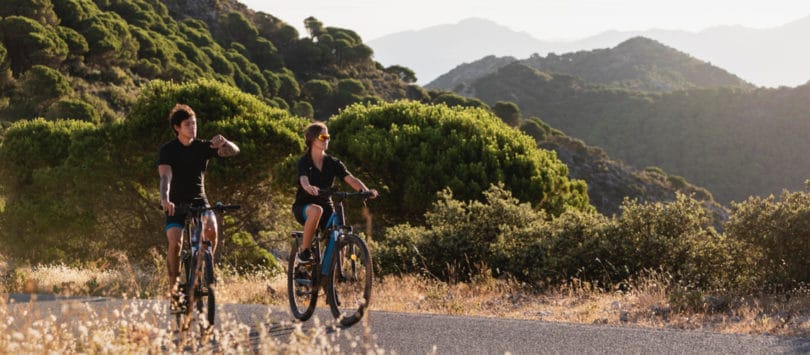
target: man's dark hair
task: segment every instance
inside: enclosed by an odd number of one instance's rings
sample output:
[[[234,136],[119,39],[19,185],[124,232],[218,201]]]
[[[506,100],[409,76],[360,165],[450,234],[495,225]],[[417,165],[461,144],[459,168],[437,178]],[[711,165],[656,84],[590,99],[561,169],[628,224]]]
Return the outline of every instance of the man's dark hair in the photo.
[[[191,107],[185,104],[176,104],[172,109],[169,114],[168,118],[170,122],[172,129],[174,129],[174,126],[180,126],[181,122],[191,117],[195,116],[195,114]]]

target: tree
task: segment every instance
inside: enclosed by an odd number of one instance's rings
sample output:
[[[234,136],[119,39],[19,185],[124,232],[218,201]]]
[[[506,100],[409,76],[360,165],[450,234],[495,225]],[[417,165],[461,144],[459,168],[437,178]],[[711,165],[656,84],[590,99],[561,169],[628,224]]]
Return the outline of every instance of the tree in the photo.
[[[535,117],[531,117],[523,121],[520,125],[520,130],[525,133],[534,138],[538,144],[547,140],[552,133],[552,128],[540,119]]]
[[[259,32],[253,24],[248,21],[241,13],[235,12],[229,12],[218,18],[219,29],[217,32],[220,40],[220,44],[227,48],[231,42],[236,42],[244,44],[255,42]]]
[[[11,83],[12,79],[12,74],[10,70],[10,65],[8,56],[8,52],[4,45],[0,41],[0,88],[4,88]]]
[[[94,16],[96,16],[99,11],[93,0],[51,0],[55,10],[61,22],[60,25],[68,27],[78,29],[82,22]]]
[[[45,114],[45,117],[50,120],[63,119],[73,119],[93,123],[100,123],[101,117],[97,110],[91,104],[79,99],[61,99],[50,106]]]
[[[330,83],[325,80],[314,79],[306,82],[302,87],[302,94],[309,98],[313,100],[320,101],[324,101],[330,99],[333,93],[332,87]]]
[[[505,125],[487,110],[467,108],[450,108],[443,105],[425,105],[413,102],[399,101],[366,106],[357,104],[347,107],[329,120],[330,130],[343,137],[331,143],[330,149],[356,171],[369,184],[379,186],[389,198],[379,202],[389,218],[419,219],[435,198],[437,192],[448,186],[461,199],[481,199],[483,191],[492,184],[502,182],[518,199],[557,215],[567,208],[590,210],[585,182],[569,180],[567,167],[550,152],[538,149],[532,139]]]
[[[23,92],[27,95],[24,99],[26,106],[33,110],[33,116],[44,114],[44,110],[54,102],[63,97],[70,95],[73,91],[67,78],[59,72],[46,66],[40,65],[35,65],[24,74],[21,80]]]
[[[282,48],[286,48],[299,37],[296,29],[277,18],[269,14],[262,12],[257,12],[253,19],[259,33],[259,35],[269,40],[273,43]]]
[[[314,118],[314,111],[313,106],[309,102],[305,101],[297,101],[294,105],[291,111],[295,115],[301,117],[310,119]]]
[[[3,6],[0,9],[0,18],[11,16],[21,16],[33,19],[44,25],[57,25],[59,21],[54,10],[53,4],[48,0],[4,0]]]
[[[398,65],[392,65],[385,69],[385,72],[396,75],[399,79],[409,84],[414,83],[418,80],[414,72],[410,69],[406,67]]]
[[[10,61],[10,67],[14,73],[21,73],[32,66],[40,64],[51,66],[56,66],[67,58],[68,50],[68,45],[62,40],[57,32],[51,27],[47,27],[34,20],[19,16],[10,16],[0,20],[0,40],[6,47]]]
[[[304,20],[305,27],[309,33],[311,38],[316,38],[321,35],[324,31],[324,27],[322,22],[311,16]]]
[[[96,63],[115,64],[113,65],[123,64],[128,65],[134,62],[137,57],[138,49],[138,41],[134,38],[129,29],[127,22],[114,12],[102,12],[96,16],[92,17],[81,22],[80,26],[77,30],[86,38],[90,49],[86,60]]]
[[[521,117],[521,113],[519,107],[513,102],[501,101],[497,101],[492,107],[493,112],[497,116],[508,125],[513,127],[517,127],[520,123]]]

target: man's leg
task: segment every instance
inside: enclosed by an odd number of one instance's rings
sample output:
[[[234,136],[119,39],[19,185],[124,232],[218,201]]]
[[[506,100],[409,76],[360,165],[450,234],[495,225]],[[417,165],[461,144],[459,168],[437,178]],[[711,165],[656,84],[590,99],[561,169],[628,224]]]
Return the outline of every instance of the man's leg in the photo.
[[[218,230],[217,221],[216,217],[214,213],[207,213],[202,216],[202,221],[204,228],[204,238],[212,243],[211,251],[212,253],[212,257],[214,256],[216,251],[218,238]]]
[[[179,257],[182,239],[182,228],[178,227],[170,227],[166,232],[168,242],[167,265],[169,281],[169,296],[176,292],[177,281],[179,270]]]

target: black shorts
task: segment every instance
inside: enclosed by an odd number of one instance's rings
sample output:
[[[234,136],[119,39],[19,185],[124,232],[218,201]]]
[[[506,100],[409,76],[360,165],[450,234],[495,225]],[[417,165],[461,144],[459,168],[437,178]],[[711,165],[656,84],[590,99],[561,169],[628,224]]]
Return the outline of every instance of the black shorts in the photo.
[[[294,204],[292,207],[292,212],[294,215],[296,220],[303,226],[307,218],[305,213],[306,209],[310,204]],[[320,219],[318,226],[320,228],[324,228],[329,219],[332,215],[333,209],[330,205],[320,205],[323,209],[323,213]]]
[[[172,228],[178,228],[183,229],[185,225],[185,221],[188,213],[177,213],[177,212],[172,216],[165,214],[166,218],[165,231],[167,231]],[[204,206],[209,206],[208,201],[200,200],[196,200],[190,204],[190,205],[197,207]],[[203,215],[213,215],[213,211],[206,211]],[[176,208],[178,205],[185,205],[183,203],[176,203]],[[190,203],[185,203],[186,206]]]

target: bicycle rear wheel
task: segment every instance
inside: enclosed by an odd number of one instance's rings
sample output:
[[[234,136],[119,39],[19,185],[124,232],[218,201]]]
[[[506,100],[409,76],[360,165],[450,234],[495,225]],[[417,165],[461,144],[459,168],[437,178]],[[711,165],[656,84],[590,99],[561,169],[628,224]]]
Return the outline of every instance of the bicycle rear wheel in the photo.
[[[344,326],[349,326],[358,322],[363,316],[370,303],[373,277],[373,269],[371,256],[366,245],[361,238],[352,234],[341,236],[330,267],[329,278],[330,285],[329,289],[330,295],[328,299],[333,316]]]
[[[300,237],[296,237],[290,253],[287,271],[288,291],[288,296],[292,313],[295,318],[301,321],[307,321],[313,314],[317,303],[318,293],[318,270],[317,263],[309,264],[299,264],[296,260],[296,255],[299,248]]]

